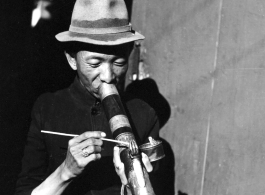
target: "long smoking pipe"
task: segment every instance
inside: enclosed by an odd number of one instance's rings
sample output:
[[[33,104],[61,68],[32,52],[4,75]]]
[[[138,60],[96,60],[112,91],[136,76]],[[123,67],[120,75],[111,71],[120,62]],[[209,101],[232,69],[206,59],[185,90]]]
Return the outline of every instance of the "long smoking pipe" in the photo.
[[[113,138],[119,141],[128,142],[130,147],[120,147],[121,153],[120,152],[121,160],[124,164],[125,170],[125,174],[127,178],[129,186],[133,195],[155,195],[154,191],[153,189],[147,172],[141,161],[141,156],[132,131],[131,126],[128,119],[118,92],[116,88],[113,84],[102,83],[100,87],[99,92],[100,97],[104,111],[109,122],[110,128],[112,132]],[[121,143],[120,146],[124,146]]]

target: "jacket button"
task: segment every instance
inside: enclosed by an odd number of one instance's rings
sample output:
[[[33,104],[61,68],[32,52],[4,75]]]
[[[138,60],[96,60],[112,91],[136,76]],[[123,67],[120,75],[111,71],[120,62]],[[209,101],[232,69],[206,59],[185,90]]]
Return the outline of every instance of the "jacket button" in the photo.
[[[93,107],[91,110],[91,114],[94,115],[100,114],[99,113],[97,109]]]

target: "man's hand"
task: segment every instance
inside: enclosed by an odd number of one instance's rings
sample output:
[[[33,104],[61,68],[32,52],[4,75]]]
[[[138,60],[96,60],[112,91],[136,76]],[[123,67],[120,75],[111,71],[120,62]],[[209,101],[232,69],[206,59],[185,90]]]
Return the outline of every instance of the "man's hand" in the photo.
[[[107,136],[105,133],[98,131],[93,132],[86,132],[72,139],[68,143],[68,149],[66,158],[64,162],[50,175],[39,185],[32,191],[31,195],[58,195],[63,193],[66,188],[71,182],[73,178],[82,173],[86,165],[92,161],[96,160],[101,158],[100,152],[101,152],[102,141],[100,138]]]
[[[101,147],[103,143],[103,141],[99,138],[107,136],[106,135],[106,134],[102,132],[98,131],[93,131],[95,132],[86,132],[68,141],[68,149],[66,158],[63,164],[62,165],[62,172],[61,174],[63,179],[67,180],[75,177],[82,173],[86,165],[93,161],[97,160],[101,158]]]
[[[115,146],[114,149],[114,153],[113,160],[116,172],[120,178],[123,185],[127,185],[128,183],[127,179],[125,174],[124,165],[121,161],[120,156],[120,152],[119,147]],[[147,171],[147,172],[151,172],[153,169],[152,165],[151,164],[147,155],[143,153],[142,154],[142,161]]]

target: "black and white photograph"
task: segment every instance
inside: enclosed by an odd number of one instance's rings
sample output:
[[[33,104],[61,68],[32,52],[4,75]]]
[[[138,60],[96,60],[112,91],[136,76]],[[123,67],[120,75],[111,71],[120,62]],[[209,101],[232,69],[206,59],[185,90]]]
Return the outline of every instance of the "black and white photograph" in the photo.
[[[265,195],[265,190],[265,96],[265,1],[261,0],[67,0],[2,0],[0,4],[0,80],[0,144],[0,194],[7,195]]]

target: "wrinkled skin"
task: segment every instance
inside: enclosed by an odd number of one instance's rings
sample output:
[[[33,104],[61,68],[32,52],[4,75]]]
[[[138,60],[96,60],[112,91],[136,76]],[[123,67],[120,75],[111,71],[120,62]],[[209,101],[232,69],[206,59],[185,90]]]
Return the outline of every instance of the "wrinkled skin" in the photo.
[[[112,46],[93,46],[89,45],[89,47],[82,46],[76,53],[66,53],[66,56],[70,65],[72,69],[77,71],[79,79],[81,82],[91,94],[97,98],[99,98],[99,86],[103,83],[113,84],[117,85],[120,84],[120,80],[124,78],[128,68],[128,59],[131,49],[131,45],[125,44],[126,45]]]
[[[66,158],[64,162],[64,169],[66,172],[69,178],[73,178],[81,174],[87,164],[93,161],[100,159],[101,157],[100,153],[103,142],[100,138],[106,136],[105,133],[98,131],[94,131],[92,132],[86,132],[70,140],[69,141],[68,145],[68,149]],[[83,149],[86,149],[88,156],[86,157],[83,156]]]

